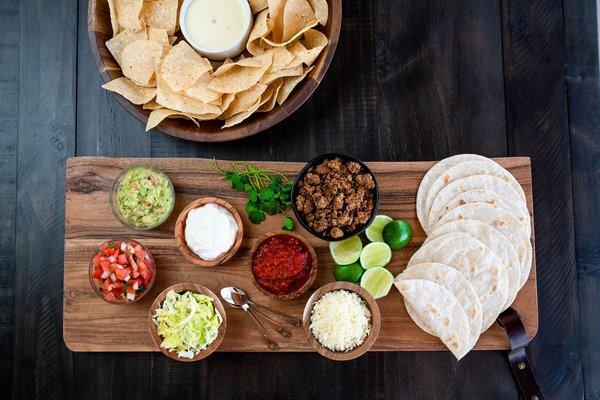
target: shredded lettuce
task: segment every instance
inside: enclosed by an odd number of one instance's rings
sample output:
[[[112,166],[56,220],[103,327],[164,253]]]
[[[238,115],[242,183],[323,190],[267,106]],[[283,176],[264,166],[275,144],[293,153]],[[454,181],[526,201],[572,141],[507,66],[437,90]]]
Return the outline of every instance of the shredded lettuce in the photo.
[[[201,351],[207,348],[217,337],[219,327],[223,318],[214,306],[212,298],[204,295],[187,291],[181,294],[171,290],[167,294],[162,306],[156,309],[153,319],[157,327],[157,333],[164,339],[160,346],[170,351],[176,351],[179,357],[191,358]]]

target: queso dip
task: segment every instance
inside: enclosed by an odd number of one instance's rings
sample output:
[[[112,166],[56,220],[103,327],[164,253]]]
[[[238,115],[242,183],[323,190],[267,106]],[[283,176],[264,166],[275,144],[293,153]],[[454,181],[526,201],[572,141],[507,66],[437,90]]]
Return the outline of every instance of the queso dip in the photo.
[[[208,51],[216,51],[228,49],[234,46],[240,42],[246,34],[250,22],[248,17],[241,2],[247,0],[193,0],[190,4],[185,17],[185,22],[187,31],[189,38],[196,46]]]

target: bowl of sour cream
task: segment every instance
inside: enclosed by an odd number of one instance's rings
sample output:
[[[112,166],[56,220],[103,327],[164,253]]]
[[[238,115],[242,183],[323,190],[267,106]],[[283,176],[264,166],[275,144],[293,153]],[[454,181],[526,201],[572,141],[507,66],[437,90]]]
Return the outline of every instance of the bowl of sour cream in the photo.
[[[253,15],[247,0],[185,0],[181,6],[180,17],[180,26],[182,33],[186,40],[197,52],[211,60],[222,61],[229,57],[233,58],[244,51],[253,23]]]
[[[196,200],[187,205],[179,215],[175,227],[175,239],[182,254],[191,262],[196,265],[208,267],[218,265],[228,260],[236,253],[240,246],[243,238],[243,224],[240,216],[234,207],[224,200],[213,197],[204,197]]]

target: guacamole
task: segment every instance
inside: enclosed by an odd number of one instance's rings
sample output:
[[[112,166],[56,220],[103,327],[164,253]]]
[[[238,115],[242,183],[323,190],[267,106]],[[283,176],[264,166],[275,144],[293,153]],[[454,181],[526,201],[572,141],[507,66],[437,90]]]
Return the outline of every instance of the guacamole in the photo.
[[[137,166],[126,171],[119,180],[117,184],[114,202],[115,209],[121,219],[133,226],[143,228],[156,226],[163,222],[167,219],[172,210],[174,202],[174,198],[170,181],[164,173],[155,169],[143,166]]]

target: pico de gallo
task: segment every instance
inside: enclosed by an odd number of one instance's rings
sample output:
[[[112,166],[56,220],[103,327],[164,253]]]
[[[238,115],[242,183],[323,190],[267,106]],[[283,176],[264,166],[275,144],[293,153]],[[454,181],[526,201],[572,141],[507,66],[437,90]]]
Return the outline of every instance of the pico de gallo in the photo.
[[[139,243],[129,240],[110,240],[101,245],[98,252],[91,261],[91,281],[108,302],[133,302],[140,298],[152,285],[155,272],[155,268],[153,260],[148,253]]]

